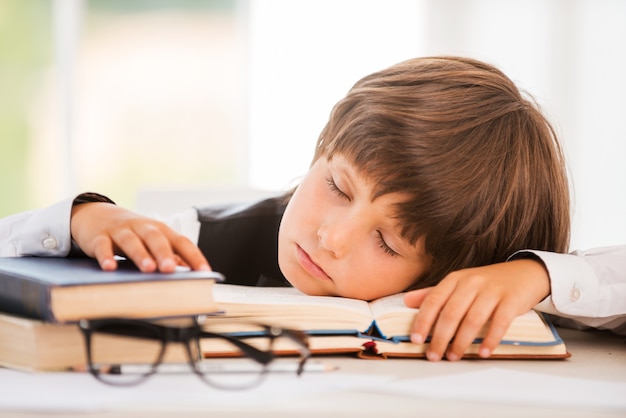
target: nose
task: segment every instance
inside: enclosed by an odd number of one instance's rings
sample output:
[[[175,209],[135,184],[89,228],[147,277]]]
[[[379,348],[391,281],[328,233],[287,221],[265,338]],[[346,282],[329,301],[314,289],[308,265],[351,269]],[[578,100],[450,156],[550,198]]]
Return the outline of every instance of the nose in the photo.
[[[319,241],[321,247],[330,252],[336,257],[339,258],[343,257],[347,252],[356,238],[354,224],[348,219],[341,217],[339,217],[332,220],[328,220],[319,227],[317,233]]]

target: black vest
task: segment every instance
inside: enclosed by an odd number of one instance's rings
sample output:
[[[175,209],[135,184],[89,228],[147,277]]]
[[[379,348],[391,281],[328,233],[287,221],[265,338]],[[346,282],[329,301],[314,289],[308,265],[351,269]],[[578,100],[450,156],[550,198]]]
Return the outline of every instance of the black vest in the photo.
[[[250,203],[203,207],[196,207],[200,224],[201,222],[198,245],[213,269],[225,275],[226,279],[225,283],[254,286],[290,286],[280,271],[278,264],[278,233],[280,222],[286,207],[287,199],[284,195]]]

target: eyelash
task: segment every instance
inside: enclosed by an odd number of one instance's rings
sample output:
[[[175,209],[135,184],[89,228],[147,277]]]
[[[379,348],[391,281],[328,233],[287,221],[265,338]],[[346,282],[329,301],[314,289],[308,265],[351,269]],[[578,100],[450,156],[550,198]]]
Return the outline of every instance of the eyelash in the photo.
[[[398,253],[388,246],[383,237],[381,232],[377,231],[378,238],[379,242],[379,245],[383,250],[386,253],[391,256],[396,256],[399,254]]]
[[[345,199],[350,200],[349,196],[340,189],[339,188],[332,177],[326,177],[326,182],[330,190],[336,194],[340,197]]]
[[[329,188],[332,192],[336,194],[340,197],[344,199],[350,200],[350,197],[339,188],[332,177],[327,177],[326,182]],[[383,237],[381,232],[377,231],[378,244],[382,250],[386,253],[391,256],[396,256],[399,254],[387,245]]]

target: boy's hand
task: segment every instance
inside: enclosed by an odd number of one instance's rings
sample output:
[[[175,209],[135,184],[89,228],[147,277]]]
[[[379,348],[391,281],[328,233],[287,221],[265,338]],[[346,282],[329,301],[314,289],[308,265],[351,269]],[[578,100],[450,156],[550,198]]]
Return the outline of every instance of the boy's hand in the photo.
[[[96,258],[103,270],[114,270],[118,267],[113,255],[122,255],[132,260],[142,272],[160,271],[166,273],[173,272],[177,265],[185,265],[194,270],[209,270],[210,266],[196,245],[161,222],[142,216],[120,207],[109,203],[94,202],[81,204],[73,207],[70,227],[72,237],[85,254]]]
[[[437,286],[411,291],[405,295],[405,304],[410,307],[420,308],[412,325],[411,338],[414,343],[423,343],[428,335],[432,337],[426,354],[428,359],[434,361],[440,360],[445,354],[448,360],[459,360],[486,323],[491,320],[487,333],[479,349],[479,355],[484,358],[489,357],[500,341],[515,317],[528,311],[550,294],[550,284],[547,271],[540,261],[529,259],[522,259],[488,266],[460,270],[447,275]]]

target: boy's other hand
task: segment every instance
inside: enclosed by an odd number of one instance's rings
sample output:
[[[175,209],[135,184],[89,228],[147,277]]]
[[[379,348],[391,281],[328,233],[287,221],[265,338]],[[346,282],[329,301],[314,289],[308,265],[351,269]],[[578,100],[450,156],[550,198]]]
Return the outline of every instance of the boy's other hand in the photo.
[[[73,207],[70,227],[72,238],[86,255],[96,258],[103,270],[114,270],[118,267],[114,255],[122,255],[132,260],[142,272],[159,272],[172,273],[178,264],[187,266],[194,270],[210,270],[209,264],[197,246],[184,236],[179,234],[163,223],[109,203],[94,202],[81,204]]]
[[[408,292],[405,296],[405,305],[420,309],[414,320],[411,331],[411,340],[416,343],[423,343],[429,334],[431,338],[426,355],[429,360],[434,361],[440,360],[445,354],[448,360],[459,360],[489,320],[487,332],[479,349],[479,355],[484,358],[489,357],[501,340],[515,317],[528,311],[550,294],[550,284],[547,271],[540,261],[528,259],[522,259],[488,266],[459,270],[448,275],[436,286]]]

